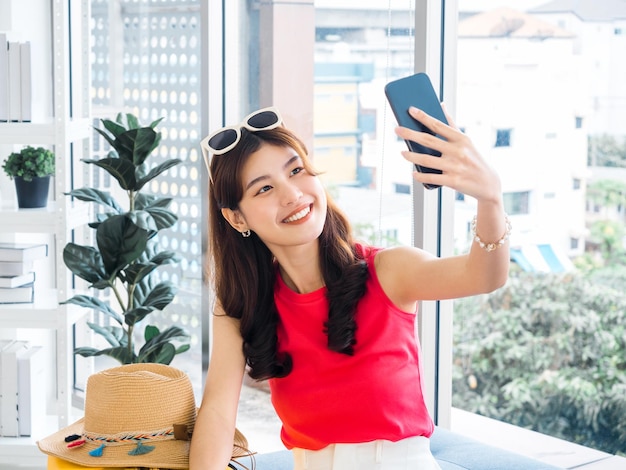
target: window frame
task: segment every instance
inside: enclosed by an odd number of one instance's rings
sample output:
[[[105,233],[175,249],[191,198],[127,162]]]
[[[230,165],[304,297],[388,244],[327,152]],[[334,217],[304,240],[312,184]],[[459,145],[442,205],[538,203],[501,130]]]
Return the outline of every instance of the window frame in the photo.
[[[450,114],[454,115],[456,103],[456,34],[458,18],[457,0],[415,0],[415,47],[414,70],[427,72]],[[422,355],[424,394],[427,406],[435,424],[447,428],[451,427],[452,399],[452,386],[453,332],[452,323],[453,301],[420,301],[418,323],[419,337]],[[414,245],[439,256],[451,256],[454,252],[454,208],[455,192],[447,188],[427,190],[420,184],[413,182]]]

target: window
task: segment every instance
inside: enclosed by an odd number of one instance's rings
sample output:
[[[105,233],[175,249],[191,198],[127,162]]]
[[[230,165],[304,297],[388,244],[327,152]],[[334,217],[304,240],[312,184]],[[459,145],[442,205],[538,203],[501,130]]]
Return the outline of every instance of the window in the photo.
[[[571,179],[571,174],[586,175],[587,136],[624,135],[620,124],[626,121],[621,75],[611,73],[615,58],[626,56],[614,25],[586,20],[571,24],[560,15],[537,7],[523,13],[515,0],[501,1],[513,10],[499,13],[490,1],[471,11],[459,0],[458,32],[446,27],[445,34],[456,36],[457,54],[442,57],[437,43],[415,44],[416,23],[424,17],[413,10],[432,2],[398,0],[352,4],[339,21],[337,0],[306,2],[202,2],[198,0],[135,1],[116,0],[117,10],[103,0],[92,0],[93,28],[93,109],[95,117],[123,109],[137,110],[144,121],[166,116],[163,152],[186,162],[152,191],[174,196],[180,224],[163,241],[184,253],[184,261],[165,274],[183,286],[165,321],[183,323],[193,334],[193,350],[177,358],[175,364],[190,373],[198,394],[202,384],[202,362],[206,362],[207,314],[201,279],[203,169],[198,154],[198,139],[219,125],[236,122],[251,110],[274,103],[306,143],[332,194],[354,223],[358,235],[378,245],[413,244],[417,225],[438,220],[430,205],[414,214],[411,169],[400,155],[406,144],[393,133],[394,121],[381,92],[386,81],[413,73],[419,54],[443,61],[443,90],[456,90],[443,97],[457,124],[473,138],[483,156],[502,176],[505,208],[513,222],[512,245],[533,245],[538,256],[582,255],[587,245],[586,233],[585,200],[577,193],[587,185],[584,177]],[[507,362],[506,353],[525,355],[533,335],[509,343],[493,341],[493,346],[509,345],[508,351],[486,352],[485,343],[495,331],[504,336],[506,325],[521,325],[542,292],[528,291],[528,303],[514,308],[498,301],[507,291],[454,302],[454,324],[424,308],[420,327],[439,334],[427,334],[425,340],[437,343],[454,334],[454,360],[434,360],[433,347],[427,346],[425,372],[439,378],[439,401],[434,416],[444,422],[450,407],[445,394],[452,384],[453,406],[527,426],[539,421],[541,431],[569,439],[564,419],[546,419],[541,408],[515,409],[540,378],[560,377],[564,369],[545,367],[545,376],[534,369],[537,362]],[[453,249],[467,250],[469,222],[476,208],[472,200],[457,193],[449,198],[456,226]],[[518,16],[537,24],[573,33],[556,38],[511,32],[506,38],[490,35],[504,15],[517,15],[507,25],[521,24]],[[253,388],[245,386],[240,417],[245,424],[259,405]],[[547,273],[513,273],[510,289],[528,283],[540,289]],[[608,431],[605,440],[582,443],[608,450],[618,439]],[[485,324],[486,315],[470,315],[477,310],[499,312],[502,323]],[[601,78],[586,86],[579,70],[581,64]],[[626,357],[623,345],[616,340],[616,353],[603,359]],[[496,147],[509,147],[510,158],[499,160]],[[281,447],[277,436],[260,451]],[[514,369],[518,375],[503,382],[497,379]],[[591,26],[609,34],[588,37]],[[485,370],[473,351],[485,352]],[[587,379],[573,362],[569,368],[583,380]],[[493,406],[491,400],[512,405],[512,409]],[[597,57],[598,41],[607,54]],[[522,86],[536,93],[518,93]],[[579,115],[593,102],[589,114]],[[544,343],[533,354],[547,350]],[[550,196],[531,199],[531,194]]]
[[[583,117],[579,116],[576,116],[575,119],[575,128],[577,129],[581,129],[583,126]]]
[[[395,191],[396,193],[405,194],[409,194],[411,193],[411,189],[410,185],[406,184],[395,183]]]
[[[523,192],[516,192],[504,193],[504,201],[505,211],[510,215],[514,215],[529,214],[529,206],[530,192],[525,191]]]
[[[496,134],[495,147],[507,147],[511,146],[511,139],[512,129],[497,129]]]
[[[453,406],[612,453],[625,449],[626,441],[614,432],[625,411],[612,400],[613,374],[625,379],[622,359],[608,367],[612,357],[626,357],[626,343],[615,334],[615,325],[626,322],[623,314],[612,316],[624,300],[623,294],[615,294],[611,285],[623,286],[624,279],[616,274],[624,269],[623,219],[607,221],[596,200],[589,205],[593,212],[585,213],[588,185],[587,155],[604,143],[611,148],[604,170],[616,176],[626,160],[620,144],[626,132],[615,124],[626,120],[626,87],[623,73],[615,74],[614,63],[626,54],[626,48],[619,24],[624,13],[616,7],[607,9],[599,16],[586,15],[578,3],[534,2],[523,6],[513,0],[485,2],[478,8],[474,2],[458,1],[459,13],[456,60],[457,99],[454,119],[476,140],[494,142],[493,129],[497,129],[494,147],[509,147],[506,159],[497,158],[497,149],[479,147],[482,154],[501,174],[505,206],[514,226],[511,241],[515,262],[506,286],[483,298],[462,299],[454,303]],[[464,228],[473,207],[456,204],[455,224]],[[598,321],[589,332],[578,330],[575,324],[597,317]],[[593,70],[594,80],[586,85],[584,70]],[[504,25],[511,27],[505,36],[492,34]],[[585,358],[573,344],[584,344]],[[607,341],[616,345],[612,353],[605,346]],[[464,229],[455,230],[461,240]],[[550,37],[540,31],[554,31]],[[533,23],[534,32],[525,28]],[[582,437],[578,430],[589,430]]]

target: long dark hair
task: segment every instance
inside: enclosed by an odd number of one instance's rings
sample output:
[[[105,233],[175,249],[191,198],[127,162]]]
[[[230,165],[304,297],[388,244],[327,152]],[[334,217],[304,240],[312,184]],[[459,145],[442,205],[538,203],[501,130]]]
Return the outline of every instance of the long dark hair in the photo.
[[[274,288],[276,272],[275,259],[270,251],[255,233],[246,238],[232,228],[220,211],[225,207],[236,211],[243,196],[241,172],[248,157],[266,143],[295,150],[303,160],[304,167],[312,174],[317,174],[309,162],[304,144],[290,131],[281,126],[272,130],[253,132],[242,129],[241,139],[237,146],[224,155],[215,156],[211,161],[212,182],[209,188],[209,247],[211,258],[206,267],[209,277],[213,279],[218,300],[227,316],[239,319],[245,357],[251,377],[258,380],[275,377],[284,377],[291,371],[292,363],[289,354],[279,355],[277,349],[277,326],[279,318],[274,299]],[[344,354],[354,354],[356,324],[354,318],[357,304],[365,292],[365,284],[368,274],[367,266],[361,254],[357,252],[348,220],[327,194],[328,203],[326,220],[320,238],[320,265],[326,286],[329,305],[328,320],[325,325],[329,349]]]

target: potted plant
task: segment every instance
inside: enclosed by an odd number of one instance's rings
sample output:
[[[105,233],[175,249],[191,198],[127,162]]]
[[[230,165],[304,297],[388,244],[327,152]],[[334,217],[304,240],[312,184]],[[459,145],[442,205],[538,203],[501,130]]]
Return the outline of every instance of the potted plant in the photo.
[[[39,208],[47,206],[50,177],[55,171],[55,155],[51,150],[40,147],[27,146],[18,152],[11,153],[4,161],[3,168],[6,174],[15,181],[17,199],[19,208]]]
[[[113,148],[106,157],[101,159],[82,159],[86,164],[95,165],[109,173],[128,196],[127,207],[123,208],[111,195],[95,188],[85,187],[66,193],[80,200],[94,203],[103,209],[89,226],[95,229],[95,246],[84,246],[68,242],[63,251],[64,264],[77,276],[90,283],[89,288],[109,291],[111,302],[90,295],[76,295],[64,302],[99,311],[114,321],[111,327],[88,322],[88,326],[108,342],[108,347],[100,350],[93,347],[77,347],[74,352],[85,357],[107,355],[123,364],[149,362],[169,364],[176,355],[189,349],[189,334],[177,325],[161,331],[154,325],[146,325],[143,334],[144,345],[137,352],[134,345],[135,327],[156,310],[162,310],[173,301],[177,288],[169,281],[156,282],[154,278],[155,270],[160,266],[179,261],[178,255],[171,251],[158,251],[157,236],[159,231],[173,226],[178,218],[168,207],[172,200],[141,192],[151,180],[182,161],[178,159],[170,159],[150,168],[147,159],[160,142],[161,133],[154,131],[161,118],[146,127],[140,126],[136,117],[131,114],[118,114],[116,121],[101,119],[104,129],[96,129]]]

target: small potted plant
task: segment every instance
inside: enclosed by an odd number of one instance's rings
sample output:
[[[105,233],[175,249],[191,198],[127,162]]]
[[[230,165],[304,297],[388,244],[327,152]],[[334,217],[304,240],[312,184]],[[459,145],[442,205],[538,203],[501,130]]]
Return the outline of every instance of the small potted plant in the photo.
[[[55,155],[51,150],[40,147],[36,147],[27,146],[18,152],[11,153],[5,160],[3,167],[4,171],[10,178],[15,180],[17,199],[19,208],[38,208],[47,206],[50,177],[55,171]]]

